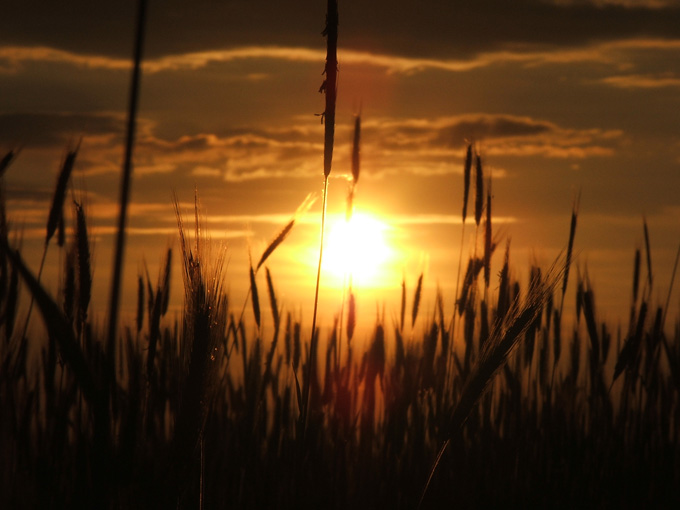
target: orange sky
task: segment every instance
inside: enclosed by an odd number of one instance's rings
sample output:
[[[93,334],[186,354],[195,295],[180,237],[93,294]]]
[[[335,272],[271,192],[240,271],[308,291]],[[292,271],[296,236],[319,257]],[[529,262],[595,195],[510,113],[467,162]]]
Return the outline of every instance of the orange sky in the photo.
[[[603,319],[624,321],[630,295],[634,250],[643,244],[642,217],[648,220],[658,302],[665,301],[680,234],[680,67],[680,1],[486,0],[471,3],[340,1],[338,108],[334,165],[330,183],[329,212],[344,211],[354,114],[362,110],[362,171],[356,199],[356,212],[373,215],[383,223],[382,237],[394,251],[383,260],[381,289],[358,296],[370,321],[383,302],[392,318],[403,274],[411,291],[422,270],[431,313],[436,286],[443,288],[447,308],[452,306],[459,245],[465,139],[475,141],[493,181],[495,229],[512,238],[511,260],[517,277],[525,281],[531,261],[547,266],[567,242],[572,201],[580,191],[581,204],[575,248],[580,269],[587,267]],[[323,128],[315,114],[323,110],[323,97],[318,93],[326,49],[321,36],[326,2],[170,1],[150,3],[124,290],[124,308],[134,309],[135,279],[145,258],[153,280],[167,244],[176,238],[171,195],[176,192],[188,213],[197,187],[211,236],[228,244],[228,285],[239,310],[247,283],[248,245],[256,259],[309,193],[321,194]],[[70,0],[54,4],[9,0],[0,23],[0,150],[23,149],[5,176],[6,197],[13,226],[23,231],[23,253],[33,268],[38,266],[55,175],[67,146],[83,138],[73,181],[76,189],[85,191],[95,250],[96,308],[105,308],[122,156],[123,127],[130,70],[134,2],[106,5]],[[268,264],[288,309],[310,316],[320,204],[318,200]],[[329,279],[322,286],[322,322],[329,323],[339,307],[340,292]],[[59,253],[51,248],[44,282],[56,290]],[[173,301],[178,307],[182,298],[178,286]],[[671,306],[679,308],[677,292]]]

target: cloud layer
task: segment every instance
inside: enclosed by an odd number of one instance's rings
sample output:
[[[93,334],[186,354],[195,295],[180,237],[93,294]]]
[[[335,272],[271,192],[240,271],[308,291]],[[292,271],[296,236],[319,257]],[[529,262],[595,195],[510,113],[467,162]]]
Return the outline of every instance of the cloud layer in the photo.
[[[354,50],[421,57],[461,56],[525,45],[548,47],[559,45],[579,46],[595,40],[614,40],[635,37],[676,37],[680,19],[680,5],[675,1],[650,0],[646,1],[606,0],[591,1],[499,0],[481,0],[461,4],[429,0],[414,2],[379,0],[368,2],[354,1],[343,2],[340,20],[340,32],[344,47]],[[190,4],[180,0],[167,0],[149,8],[147,52],[150,57],[220,48],[256,45],[300,46],[305,47],[321,46],[319,35],[323,26],[325,6],[323,2],[308,0],[293,2],[197,1]],[[134,2],[121,5],[70,0],[56,4],[32,0],[10,0],[4,3],[0,32],[0,44],[37,45],[66,50],[127,58],[131,53]]]

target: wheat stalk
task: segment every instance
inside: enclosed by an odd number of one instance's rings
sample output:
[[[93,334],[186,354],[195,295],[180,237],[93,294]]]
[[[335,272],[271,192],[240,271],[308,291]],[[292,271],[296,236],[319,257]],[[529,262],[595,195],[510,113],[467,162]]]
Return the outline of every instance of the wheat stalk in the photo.
[[[91,298],[92,280],[91,257],[85,214],[83,208],[79,203],[75,203],[76,215],[76,238],[78,269],[78,296],[79,314],[78,318],[81,325],[84,325],[87,318],[87,311]]]
[[[317,320],[320,277],[322,264],[328,185],[328,179],[331,171],[334,139],[337,71],[337,49],[338,11],[337,0],[328,0],[327,7],[326,26],[322,34],[327,37],[327,53],[325,71],[326,79],[319,90],[326,93],[326,108],[323,115],[324,123],[324,181],[320,239],[319,258],[316,279],[314,304],[312,320],[312,330],[306,377],[304,383],[301,420],[303,443],[308,421],[309,411],[309,397],[315,362],[317,343],[316,324]]]
[[[473,152],[471,142],[467,146],[464,163],[463,176],[464,181],[463,198],[462,219],[461,234],[459,246],[458,267],[456,277],[456,286],[454,296],[454,309],[450,327],[449,335],[453,337],[456,327],[456,304],[455,302],[458,298],[460,287],[460,280],[462,265],[463,249],[465,237],[465,227],[467,215],[468,202],[469,194]],[[447,376],[452,373],[453,353],[453,349],[448,353],[447,368]]]
[[[422,293],[423,277],[423,273],[421,273],[418,279],[413,301],[412,308],[412,323],[411,327],[413,328],[415,324],[418,315]]]
[[[568,245],[566,255],[566,262],[562,286],[562,295],[560,307],[560,318],[562,315],[564,302],[568,281],[569,274],[572,258],[573,247],[575,236],[580,198],[580,192],[573,205],[570,225],[570,229]]]
[[[255,278],[255,273],[251,262],[249,269],[250,290],[252,307],[255,321],[259,330],[261,326],[261,320],[259,300],[259,295],[257,286]]]
[[[476,182],[475,191],[476,195],[475,200],[475,222],[477,227],[479,227],[482,215],[484,199],[484,185],[483,170],[481,157],[477,152],[475,155],[475,174]]]
[[[96,407],[97,395],[97,388],[94,377],[76,340],[70,324],[66,319],[58,306],[25,264],[18,252],[12,249],[5,238],[0,236],[0,249],[9,260],[14,268],[22,277],[42,314],[52,341],[58,344],[63,359],[73,372],[87,401]]]
[[[278,246],[280,246],[290,233],[293,227],[300,217],[306,213],[316,200],[316,196],[311,192],[298,207],[293,217],[275,237],[268,245],[263,252],[254,270],[256,273]]]
[[[491,178],[489,178],[487,187],[486,206],[485,237],[484,235],[484,271],[485,293],[485,301],[488,290],[490,281],[490,264],[492,252],[492,226],[491,203]]]
[[[505,321],[496,323],[477,360],[474,365],[457,402],[444,429],[444,442],[438,453],[420,498],[421,505],[437,466],[450,441],[461,429],[474,406],[479,400],[489,386],[494,376],[505,364],[509,355],[539,315],[549,295],[558,284],[560,274],[565,269],[557,270],[558,262],[551,267],[545,280],[538,282],[532,287],[522,302],[513,307],[515,311]]]
[[[117,331],[120,296],[122,284],[122,272],[126,232],[128,206],[130,197],[132,170],[132,165],[136,128],[136,123],[140,88],[142,56],[145,31],[147,4],[147,0],[139,0],[137,14],[133,61],[133,69],[131,78],[123,169],[121,178],[120,199],[119,203],[120,207],[114,256],[114,263],[111,284],[107,345],[107,352],[112,364],[115,359],[115,350]]]
[[[7,152],[0,160],[0,178],[2,178],[9,167],[12,161],[16,158],[17,152],[12,149]]]
[[[651,254],[649,232],[647,224],[646,217],[643,217],[643,226],[645,245],[646,256],[647,266],[647,281],[648,287],[647,286],[648,297],[650,293],[651,294],[653,282],[652,263],[651,258]]]
[[[76,157],[80,146],[80,141],[75,149],[69,149],[65,157],[58,175],[55,190],[48,217],[46,228],[46,236],[37,276],[38,283],[40,282],[46,258],[49,242],[60,225],[60,238],[63,237],[63,209],[67,187],[75,162]],[[34,297],[31,296],[26,319],[23,330],[22,337],[26,336],[34,302]],[[63,245],[63,240],[60,239],[60,245]],[[8,166],[11,161],[7,161]]]

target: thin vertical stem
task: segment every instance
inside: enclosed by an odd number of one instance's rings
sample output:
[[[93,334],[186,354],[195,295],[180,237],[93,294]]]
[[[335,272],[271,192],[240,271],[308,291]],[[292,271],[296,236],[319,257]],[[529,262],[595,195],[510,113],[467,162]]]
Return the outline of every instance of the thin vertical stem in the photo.
[[[31,297],[28,310],[26,319],[24,325],[22,335],[20,339],[26,338],[28,327],[29,327],[32,310],[34,303],[34,298],[32,293]],[[47,241],[44,246],[37,276],[38,283],[41,281],[41,276],[43,271],[47,253],[48,247]]]
[[[117,326],[122,279],[122,268],[124,256],[125,234],[127,219],[127,210],[130,194],[132,167],[132,162],[140,86],[142,57],[147,4],[147,0],[139,0],[134,51],[134,63],[130,89],[127,129],[123,171],[121,184],[120,207],[111,290],[107,349],[111,363],[115,358],[115,341],[117,333]]]
[[[662,329],[665,322],[665,320],[669,306],[672,293],[673,286],[677,270],[680,259],[680,245],[677,251],[672,273],[667,297],[663,312],[661,324],[662,324]]]
[[[302,445],[304,441],[308,422],[311,381],[314,374],[314,367],[317,344],[316,327],[318,304],[318,298],[323,249],[328,185],[328,178],[331,171],[334,139],[337,73],[337,45],[338,11],[337,0],[328,0],[327,7],[326,26],[322,34],[326,37],[327,43],[326,65],[324,72],[326,78],[321,87],[320,92],[325,92],[326,100],[326,107],[323,115],[324,123],[324,184],[319,259],[317,273],[312,324],[312,331],[306,378],[303,389],[301,422],[302,430]]]
[[[314,372],[315,357],[318,339],[316,334],[316,328],[320,279],[323,253],[326,207],[327,201],[328,177],[324,177],[324,186],[322,212],[319,257],[316,280],[311,339],[307,370],[304,386],[302,423],[303,427],[303,437],[307,427],[309,411],[309,401],[311,382]]]
[[[459,251],[458,266],[456,280],[456,285],[453,303],[453,314],[450,327],[450,338],[449,351],[447,354],[447,368],[445,378],[445,387],[450,388],[450,381],[453,376],[454,348],[454,336],[456,332],[457,301],[459,297],[461,268],[464,242],[465,236],[465,218],[463,218]]]
[[[205,483],[204,476],[205,458],[204,453],[204,440],[203,433],[201,433],[200,440],[200,469],[199,492],[199,510],[203,510],[204,506],[204,487]]]

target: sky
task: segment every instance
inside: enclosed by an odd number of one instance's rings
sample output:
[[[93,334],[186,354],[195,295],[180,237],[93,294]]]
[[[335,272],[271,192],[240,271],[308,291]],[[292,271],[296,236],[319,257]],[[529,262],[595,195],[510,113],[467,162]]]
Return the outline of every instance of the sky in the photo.
[[[578,196],[579,212],[575,245],[576,267],[594,287],[600,319],[624,322],[631,298],[633,253],[644,245],[643,217],[648,223],[657,304],[665,303],[680,237],[680,0],[479,0],[475,2],[340,0],[338,101],[335,150],[328,197],[329,243],[341,246],[333,224],[343,217],[347,193],[354,115],[362,112],[361,169],[355,200],[355,215],[369,223],[353,257],[365,271],[352,277],[362,315],[370,323],[383,309],[387,321],[395,316],[403,278],[411,293],[421,272],[424,276],[425,313],[432,313],[436,288],[440,288],[448,309],[452,307],[462,237],[465,258],[474,250],[475,229],[470,220],[461,234],[462,174],[466,143],[474,142],[492,182],[494,231],[501,246],[510,238],[513,275],[525,284],[531,263],[547,267],[567,245],[571,210]],[[292,233],[267,262],[285,308],[310,322],[318,249],[323,173],[323,96],[319,93],[325,56],[325,1],[149,0],[122,305],[125,314],[135,309],[136,277],[146,266],[154,282],[167,246],[177,246],[177,227],[172,198],[175,193],[190,224],[196,190],[207,234],[227,251],[226,283],[235,310],[241,308],[248,282],[248,256],[256,260],[311,192],[317,199],[308,212],[299,215]],[[122,144],[130,76],[136,2],[6,0],[0,26],[0,150],[22,149],[3,179],[12,227],[21,232],[23,256],[35,271],[40,263],[47,215],[59,167],[67,149],[81,143],[73,178],[74,195],[85,202],[94,243],[95,307],[102,321],[106,310],[123,152]],[[320,320],[327,325],[339,311],[345,274],[329,265],[322,275]],[[56,293],[61,254],[51,245],[42,282]],[[180,270],[175,265],[173,308],[181,307]],[[328,247],[328,261],[343,259],[345,253]],[[671,298],[671,311],[680,309],[678,291]],[[494,258],[494,274],[503,260],[499,249]]]

